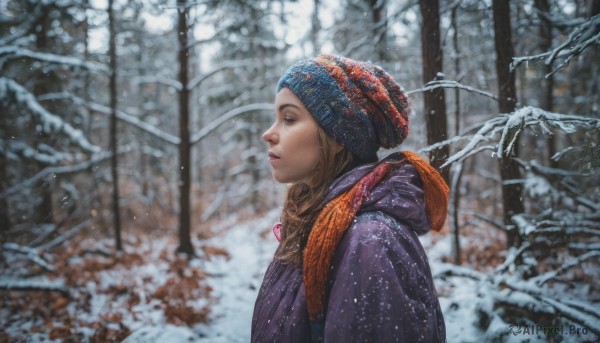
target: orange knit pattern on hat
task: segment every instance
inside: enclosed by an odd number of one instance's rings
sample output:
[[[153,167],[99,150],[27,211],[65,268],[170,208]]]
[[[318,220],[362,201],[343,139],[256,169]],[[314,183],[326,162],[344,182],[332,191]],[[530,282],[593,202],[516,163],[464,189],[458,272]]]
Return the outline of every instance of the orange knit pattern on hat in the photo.
[[[342,56],[328,55],[320,55],[318,57],[302,60],[293,65],[280,79],[276,89],[288,88],[297,96],[327,134],[333,137],[362,161],[372,161],[376,159],[376,152],[380,147],[392,148],[401,144],[409,133],[409,119],[410,109],[408,96],[402,87],[382,68],[370,62],[353,60]]]
[[[374,187],[392,171],[406,161],[410,162],[417,170],[423,183],[426,209],[430,224],[433,230],[440,231],[446,218],[449,189],[445,182],[437,171],[415,153],[406,152],[395,154],[378,165],[351,188],[329,202],[318,215],[309,236],[304,253],[303,273],[305,291],[309,315],[312,321],[323,313],[326,300],[326,287],[332,259],[339,242]]]

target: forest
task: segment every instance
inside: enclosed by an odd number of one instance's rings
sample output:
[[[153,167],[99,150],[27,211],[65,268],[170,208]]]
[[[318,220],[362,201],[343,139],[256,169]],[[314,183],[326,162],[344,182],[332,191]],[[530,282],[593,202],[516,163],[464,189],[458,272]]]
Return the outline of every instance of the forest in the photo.
[[[408,91],[413,111],[409,138],[397,149],[416,151],[440,171],[451,190],[447,221],[443,232],[420,237],[429,259],[445,320],[448,342],[598,342],[600,336],[600,257],[600,1],[592,0],[101,0],[0,0],[0,342],[249,342],[253,306],[264,273],[278,243],[270,230],[279,219],[287,187],[273,181],[262,133],[271,125],[276,82],[297,59],[324,54],[336,54],[380,64]]]

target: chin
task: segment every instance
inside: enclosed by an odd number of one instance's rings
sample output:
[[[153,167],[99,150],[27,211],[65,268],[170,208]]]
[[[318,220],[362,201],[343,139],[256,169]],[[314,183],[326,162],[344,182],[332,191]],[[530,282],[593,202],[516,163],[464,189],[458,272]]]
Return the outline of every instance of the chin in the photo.
[[[276,181],[278,183],[291,183],[286,179],[281,177],[281,176],[274,173],[272,176],[274,181]]]
[[[282,184],[288,184],[290,185],[298,182],[300,181],[293,178],[287,177],[284,175],[279,175],[275,173],[272,174],[274,181],[275,181]]]

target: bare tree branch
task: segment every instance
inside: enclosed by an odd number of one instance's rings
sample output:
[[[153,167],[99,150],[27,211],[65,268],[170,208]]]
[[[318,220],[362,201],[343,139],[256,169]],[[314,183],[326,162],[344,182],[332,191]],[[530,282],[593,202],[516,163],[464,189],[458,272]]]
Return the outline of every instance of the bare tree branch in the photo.
[[[247,60],[229,61],[225,62],[217,65],[211,70],[205,73],[202,73],[194,78],[188,82],[187,89],[192,90],[200,85],[200,84],[213,75],[221,71],[229,69],[248,67],[254,66],[260,62],[255,59],[245,59]],[[265,61],[260,61],[261,64]]]
[[[70,56],[65,56],[47,53],[32,51],[21,47],[13,46],[0,47],[0,56],[9,59],[28,58],[49,63],[82,68],[95,72],[109,73],[108,67],[100,63],[93,62],[82,60],[78,58]]]
[[[29,91],[18,83],[11,79],[0,77],[0,93],[5,98],[0,98],[0,101],[6,101],[6,94],[12,94],[15,101],[25,107],[35,118],[45,133],[51,133],[55,132],[60,133],[68,137],[71,142],[77,145],[82,149],[88,152],[99,152],[100,148],[90,143],[81,130],[74,127],[69,123],[63,120],[62,117],[51,113],[39,103],[34,94]],[[11,102],[10,95],[7,100]]]
[[[214,131],[223,124],[229,120],[246,113],[254,111],[273,111],[273,104],[267,103],[256,103],[238,107],[220,116],[215,120],[211,122],[206,125],[198,132],[191,137],[191,144],[193,145],[197,143]]]

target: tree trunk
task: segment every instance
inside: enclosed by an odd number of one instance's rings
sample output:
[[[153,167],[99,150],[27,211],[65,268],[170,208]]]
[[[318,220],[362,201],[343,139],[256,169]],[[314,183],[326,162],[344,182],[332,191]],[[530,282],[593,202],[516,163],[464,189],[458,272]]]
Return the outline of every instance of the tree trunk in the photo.
[[[89,61],[90,59],[89,43],[90,39],[89,34],[90,28],[88,12],[90,8],[89,0],[85,0],[83,7],[83,12],[84,18],[82,30],[83,30],[83,41],[84,49],[83,56],[85,61]],[[92,126],[92,113],[88,104],[86,103],[81,106],[85,109],[85,113],[83,115],[85,119],[81,126],[82,130],[85,132],[86,137],[90,135]],[[91,80],[89,71],[84,71],[82,92],[82,96],[85,100],[90,98]]]
[[[320,21],[319,18],[319,14],[320,0],[313,0],[314,7],[313,12],[311,18],[311,39],[313,47],[313,55],[317,55],[320,53],[321,47],[318,40],[318,36],[321,29]]]
[[[439,4],[438,0],[420,0],[419,3],[422,17],[421,32],[423,71],[423,84],[443,77],[442,70],[442,52],[440,43],[439,10]],[[429,146],[447,139],[447,120],[446,113],[445,96],[443,88],[438,88],[433,90],[424,92],[424,107],[427,130],[427,138]],[[429,156],[432,166],[439,170],[446,182],[449,183],[449,173],[448,168],[440,169],[441,166],[449,156],[449,148],[446,144],[445,146],[430,152]]]
[[[109,84],[111,116],[110,119],[110,148],[112,153],[111,160],[111,168],[113,188],[112,198],[113,221],[115,236],[115,247],[117,251],[122,251],[121,230],[121,224],[119,206],[119,181],[118,174],[117,133],[117,87],[116,83],[117,77],[116,48],[116,36],[114,14],[114,0],[109,0],[108,5],[109,27],[109,45],[110,67],[110,79]]]
[[[180,179],[179,188],[180,192],[179,235],[179,246],[176,251],[184,253],[190,256],[194,255],[194,251],[191,241],[190,233],[191,219],[190,193],[191,187],[191,149],[189,129],[189,113],[190,111],[188,81],[189,77],[188,72],[189,56],[187,18],[189,12],[185,0],[177,0],[178,13],[179,71],[179,80],[182,86],[179,96],[179,103],[180,117],[179,128],[181,141],[179,145],[180,168]]]
[[[459,266],[462,262],[460,239],[460,227],[459,212],[461,195],[460,192],[460,187],[463,170],[463,164],[461,163],[455,168],[451,186],[452,192],[452,222],[451,220],[453,234],[454,252],[454,263]],[[459,5],[457,2],[452,9],[451,14],[451,25],[453,32],[454,64],[456,81],[460,82],[459,78],[461,73],[460,68],[460,50],[458,40],[458,26],[456,14]],[[454,91],[455,101],[455,134],[457,137],[460,133],[460,122],[461,118],[460,105],[460,91],[457,87]]]
[[[0,237],[6,233],[8,233],[11,228],[11,224],[10,219],[7,200],[4,197],[0,197]],[[7,184],[8,177],[7,168],[6,168],[8,160],[6,157],[4,152],[0,152],[0,194],[2,194],[6,188]],[[7,131],[2,130],[6,133]]]
[[[451,200],[452,202],[450,206],[450,223],[453,234],[453,242],[454,264],[458,265],[462,265],[462,255],[460,241],[460,227],[459,212],[461,195],[460,192],[461,179],[463,174],[464,162],[459,162],[455,167],[451,187]]]
[[[144,201],[144,203],[149,207],[152,201],[150,180],[152,173],[151,158],[148,157],[148,153],[144,150],[144,145],[153,146],[152,142],[153,138],[148,135],[143,133],[139,140],[142,148],[139,153],[139,169],[141,186],[141,191]],[[140,96],[138,104],[139,108],[143,108],[144,104],[152,103],[159,99],[159,95],[156,95],[156,97],[148,96],[143,84],[139,83],[137,87],[137,91]],[[145,49],[141,48],[136,55],[137,69],[137,75],[146,75],[144,55],[146,55]],[[136,31],[134,34],[136,42],[143,42],[144,38],[141,31]],[[143,121],[147,121],[152,111],[144,111],[140,114]],[[156,86],[156,90],[160,89]]]
[[[496,69],[498,82],[499,102],[499,112],[509,114],[515,111],[516,105],[515,74],[510,69],[510,65],[513,55],[513,49],[511,37],[510,4],[508,0],[493,0],[493,12],[495,39],[496,59]],[[500,162],[500,170],[502,185],[502,191],[504,211],[504,222],[507,227],[507,243],[508,247],[518,246],[520,242],[519,234],[512,221],[512,216],[523,212],[522,187],[518,182],[521,178],[521,174],[517,164],[511,159],[518,154],[515,143],[515,149],[509,154],[503,152]],[[516,134],[516,130],[512,130],[507,137],[512,137]]]
[[[588,18],[590,18],[600,13],[600,1],[596,0],[588,0],[588,9],[587,11],[589,15],[588,14]]]
[[[459,78],[461,73],[460,66],[460,49],[458,39],[458,26],[457,22],[456,13],[459,5],[458,3],[452,8],[451,15],[451,24],[453,31],[453,44],[455,57],[454,58],[454,64],[456,79],[457,82],[461,82]],[[461,121],[460,104],[460,89],[456,87],[454,91],[455,99],[455,135],[459,136],[460,132]]]
[[[538,10],[540,14],[540,54],[552,50],[552,24],[542,15],[547,14],[549,15],[550,7],[548,0],[535,0],[535,6]],[[553,111],[554,103],[553,91],[554,87],[554,74],[552,73],[552,65],[544,65],[544,74],[549,76],[545,78],[545,84],[543,81],[543,86],[541,104],[541,108],[548,111]],[[556,153],[555,132],[553,129],[553,133],[547,136],[548,160],[549,165],[553,167],[558,167],[556,161],[551,158]]]
[[[387,33],[387,23],[386,0],[370,0],[370,6],[371,4],[373,22],[375,29],[373,30],[375,42],[375,49],[376,55],[379,61],[387,61],[387,41],[386,37]]]
[[[54,222],[53,214],[54,208],[52,198],[52,193],[55,181],[47,178],[40,187],[38,192],[41,199],[41,203],[36,208],[34,216],[34,222],[39,223]],[[34,95],[39,96],[47,93],[58,92],[60,87],[56,74],[53,70],[45,71],[39,67],[35,77],[35,83],[33,89]],[[40,29],[35,30],[36,44],[36,51],[43,52],[49,52],[51,44],[47,35],[52,19],[49,15],[50,10],[45,8],[37,24]],[[51,137],[43,132],[39,132],[34,139],[36,143],[40,141],[48,144]],[[40,171],[44,169],[47,165],[43,163],[35,162],[36,168]],[[32,5],[35,6],[42,6],[40,5]]]

